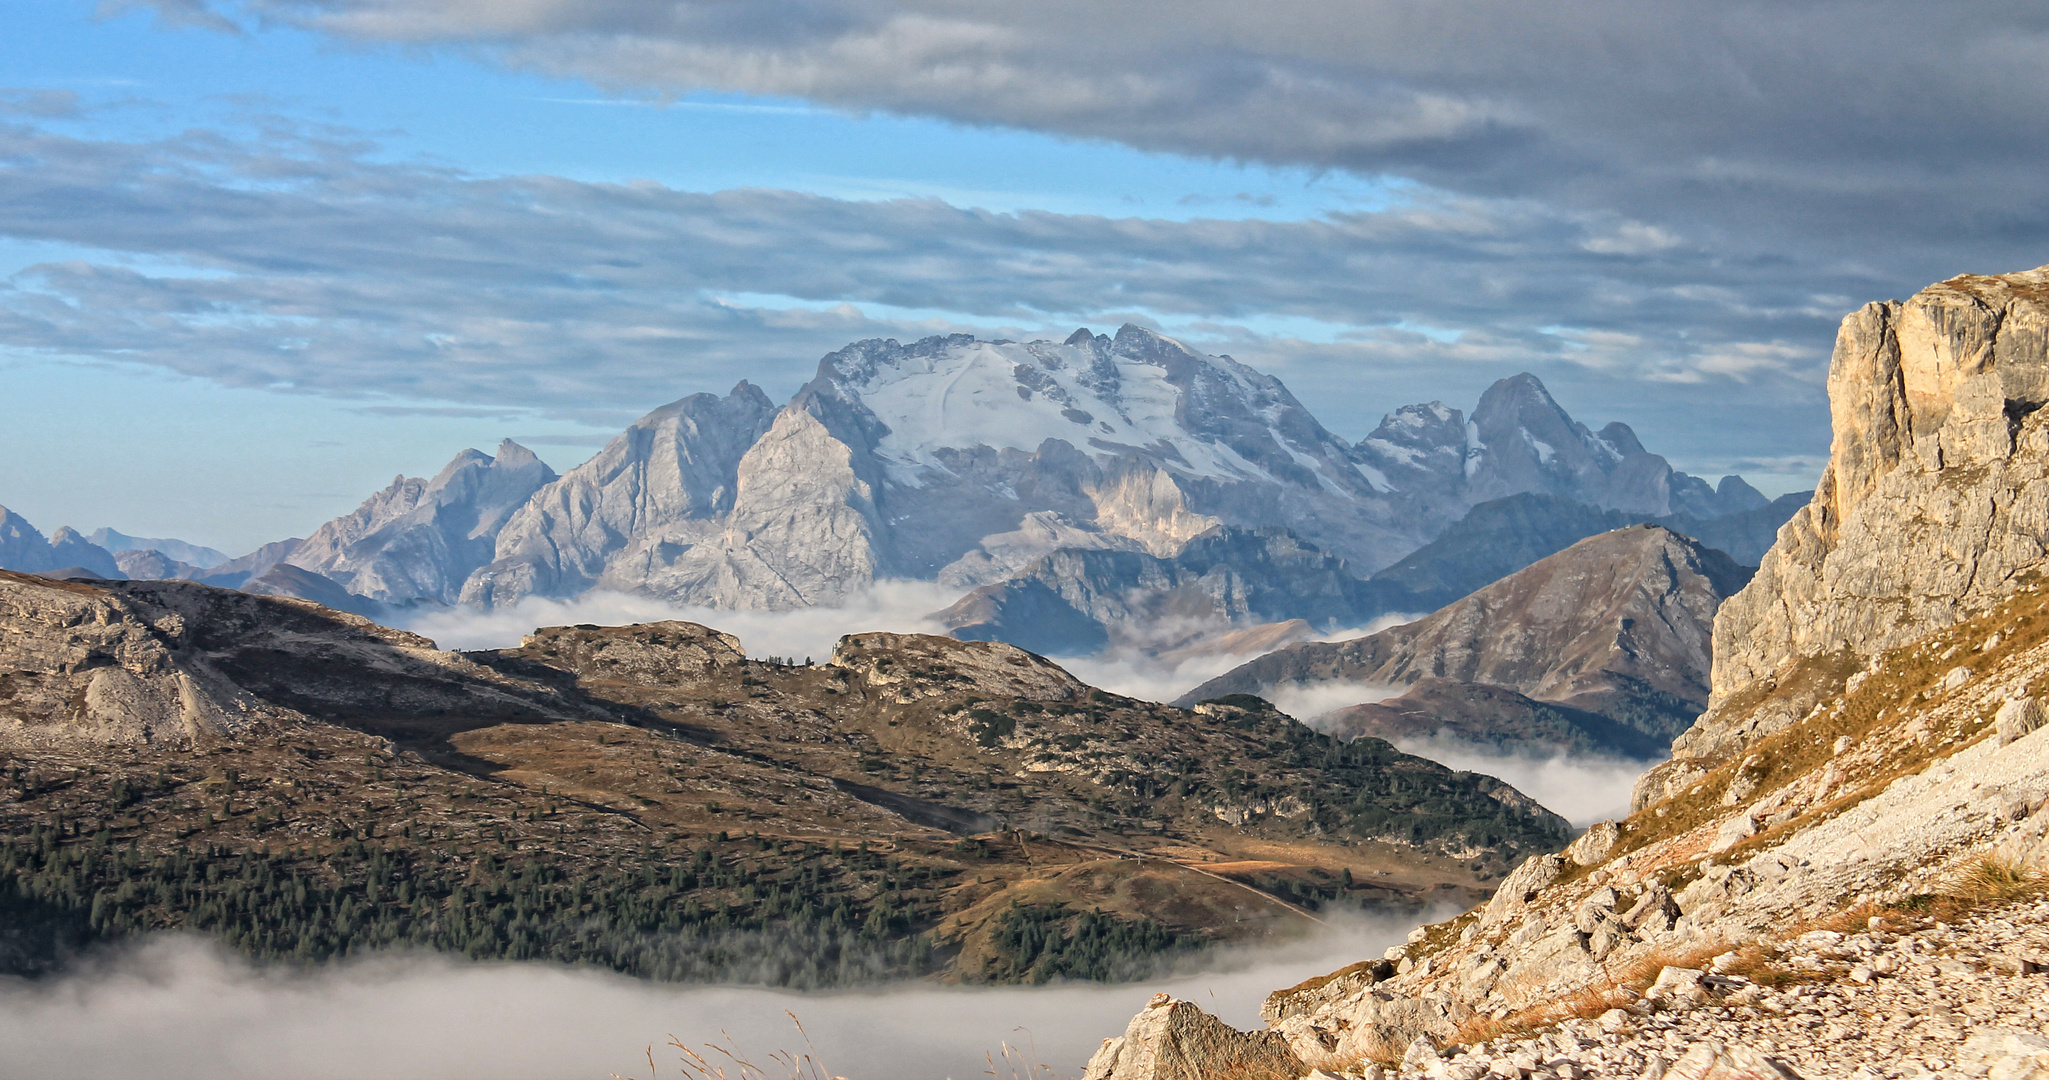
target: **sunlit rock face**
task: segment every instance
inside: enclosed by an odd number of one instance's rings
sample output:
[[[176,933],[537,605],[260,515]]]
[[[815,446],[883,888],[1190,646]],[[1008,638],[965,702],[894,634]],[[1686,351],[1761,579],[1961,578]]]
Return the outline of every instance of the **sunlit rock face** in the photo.
[[[1112,337],[1079,330],[1064,341],[982,341],[967,335],[857,342],[822,359],[816,377],[780,409],[744,382],[725,398],[699,394],[650,413],[589,462],[541,489],[503,525],[492,557],[460,589],[464,602],[505,603],[526,596],[570,596],[598,586],[716,607],[780,609],[833,603],[879,578],[934,580],[966,591],[1010,580],[1055,551],[1131,552],[1167,559],[1220,528],[1282,528],[1362,577],[1418,548],[1480,500],[1532,490],[1635,513],[1668,513],[1677,489],[1700,512],[1748,508],[1743,484],[1722,493],[1675,472],[1618,423],[1596,434],[1567,416],[1533,376],[1517,376],[1493,387],[1471,418],[1437,403],[1399,408],[1356,446],[1328,432],[1277,378],[1129,324]]]
[[[557,478],[553,470],[524,447],[507,439],[493,456],[466,449],[431,479],[399,477],[351,513],[323,524],[282,561],[332,579],[350,593],[381,601],[423,599],[455,603],[468,576],[492,558],[501,528],[537,491]]]
[[[1857,663],[1982,612],[2042,568],[2049,539],[2049,416],[2037,411],[2049,397],[2049,268],[1993,277],[1964,276],[1928,287],[1907,300],[1871,304],[1843,319],[1829,376],[1833,432],[1832,458],[1812,502],[1788,522],[1751,584],[1722,608],[1715,625],[1714,708],[1674,748],[1681,757],[1716,757],[1794,717],[1730,707],[1732,700],[1803,658],[1844,653]]]

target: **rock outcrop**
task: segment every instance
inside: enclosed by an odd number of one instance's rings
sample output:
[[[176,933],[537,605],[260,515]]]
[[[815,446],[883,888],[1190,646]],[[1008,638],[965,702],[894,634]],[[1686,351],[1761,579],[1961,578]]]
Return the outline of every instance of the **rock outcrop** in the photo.
[[[1716,622],[1713,700],[1702,722],[1674,746],[1675,762],[1646,776],[1636,793],[1639,806],[1667,794],[1691,775],[1792,721],[1883,652],[1983,612],[2038,575],[2049,553],[2049,414],[2037,411],[2049,398],[2049,268],[1999,277],[1964,276],[1932,286],[1905,300],[1870,304],[1842,321],[1829,374],[1833,439],[1830,463],[1812,501],[1789,521],[1750,585],[1726,604]],[[1796,666],[1838,656],[1829,676],[1811,679],[1807,694],[1759,707],[1757,689],[1793,678]]]
[[[477,710],[509,716],[572,718],[595,715],[564,700],[553,688],[511,679],[419,637],[302,600],[264,597],[183,582],[55,583],[0,571],[0,737],[0,747],[22,748],[108,745],[165,748],[203,746],[307,721],[364,715],[398,701],[422,713]]]
[[[1218,1076],[1250,1080],[1295,1080],[1306,1068],[1289,1047],[1286,1039],[1276,1032],[1240,1032],[1202,1011],[1197,1005],[1159,994],[1133,1019],[1122,1037],[1107,1039],[1086,1067],[1082,1080],[1209,1080]]]

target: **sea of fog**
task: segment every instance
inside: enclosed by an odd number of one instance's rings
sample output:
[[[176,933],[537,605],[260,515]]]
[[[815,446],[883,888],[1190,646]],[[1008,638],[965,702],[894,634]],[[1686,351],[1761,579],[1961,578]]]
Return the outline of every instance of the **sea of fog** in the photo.
[[[1220,950],[1186,973],[1126,985],[1071,984],[975,989],[908,983],[854,992],[800,994],[763,989],[663,985],[585,969],[530,963],[474,963],[437,956],[398,954],[348,960],[310,971],[253,967],[198,939],[168,934],[90,956],[69,974],[36,982],[0,979],[0,1076],[170,1080],[605,1080],[610,1076],[648,1078],[650,1047],[657,1076],[684,1077],[671,1035],[713,1061],[729,1061],[708,1043],[760,1065],[773,1080],[789,1075],[773,1054],[815,1055],[825,1075],[862,1080],[966,1080],[990,1075],[1050,1080],[1077,1076],[1103,1038],[1118,1034],[1155,991],[1190,999],[1239,1027],[1257,1028],[1259,1003],[1269,992],[1368,957],[1403,940],[1413,921],[1353,918],[1293,943]]]

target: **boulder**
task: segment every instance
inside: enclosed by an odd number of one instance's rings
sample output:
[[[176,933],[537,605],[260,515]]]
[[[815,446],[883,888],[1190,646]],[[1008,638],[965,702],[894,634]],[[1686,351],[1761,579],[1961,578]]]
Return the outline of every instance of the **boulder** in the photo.
[[[1958,1053],[1956,1068],[1961,1075],[1991,1080],[2049,1080],[2049,1038],[2040,1033],[2019,1033],[2001,1029],[1992,1029],[1974,1032]]]
[[[1531,857],[1508,876],[1490,900],[1482,916],[1480,925],[1484,928],[1500,925],[1521,912],[1540,892],[1558,879],[1564,873],[1564,858],[1555,854]]]
[[[1589,867],[1606,861],[1620,842],[1621,830],[1618,824],[1612,821],[1603,821],[1594,825],[1567,847],[1565,854],[1576,866]]]
[[[1665,1080],[1799,1080],[1798,1074],[1759,1051],[1743,1045],[1730,1046],[1711,1040],[1697,1044],[1664,1072]]]
[[[1278,1031],[1242,1032],[1207,1014],[1193,1003],[1157,993],[1145,1009],[1133,1018],[1122,1037],[1107,1039],[1085,1068],[1083,1080],[1199,1080],[1219,1076],[1241,1077],[1250,1080],[1293,1080],[1306,1072],[1306,1065],[1291,1051],[1286,1040]]]
[[[1995,728],[1999,745],[2003,747],[2011,744],[2049,723],[2049,712],[2045,712],[2041,703],[2031,696],[2022,696],[2007,700],[1995,714]]]

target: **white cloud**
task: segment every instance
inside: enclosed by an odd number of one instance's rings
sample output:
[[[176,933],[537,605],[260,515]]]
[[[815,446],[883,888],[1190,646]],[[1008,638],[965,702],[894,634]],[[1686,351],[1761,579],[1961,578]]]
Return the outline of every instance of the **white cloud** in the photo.
[[[1854,274],[1729,264],[1716,253],[1673,248],[1651,263],[1585,253],[1583,242],[1615,232],[1616,215],[1548,209],[1515,199],[1459,198],[1413,186],[1387,208],[1292,221],[1119,219],[1047,212],[991,213],[929,199],[853,200],[760,189],[693,193],[650,182],[603,184],[546,176],[490,177],[384,158],[375,143],[340,132],[294,133],[282,120],[261,139],[199,130],[145,143],[67,136],[28,121],[0,125],[0,237],[94,256],[34,264],[0,282],[0,345],[20,352],[155,365],[228,385],[340,396],[435,401],[573,415],[636,413],[691,391],[725,389],[739,372],[781,394],[795,388],[824,353],[860,337],[912,338],[956,329],[1024,339],[1131,320],[1187,326],[1192,340],[1286,375],[1332,426],[1356,438],[1409,393],[1437,397],[1523,369],[1583,371],[1614,384],[1634,423],[1698,424],[1698,391],[1643,378],[1778,341],[1827,340],[1833,319],[1773,298],[1870,291]],[[1714,379],[1750,378],[1764,397],[1794,395],[1819,411],[1819,387],[1770,368],[1745,368]],[[1818,431],[1772,423],[1733,438],[1812,441]],[[1798,375],[1824,363],[1818,350],[1780,363]],[[1575,326],[1575,341],[1542,329]]]
[[[960,591],[925,582],[884,580],[835,607],[818,607],[788,611],[730,610],[678,605],[643,596],[596,589],[570,601],[528,597],[514,604],[489,609],[466,607],[430,610],[404,623],[404,628],[434,639],[442,648],[470,650],[513,647],[536,627],[582,624],[613,626],[668,620],[691,621],[737,635],[750,656],[811,657],[823,663],[842,635],[873,631],[943,634],[946,629],[931,616],[957,600]]]
[[[1259,1001],[1271,991],[1374,955],[1403,938],[1413,920],[1339,919],[1328,932],[1291,943],[1219,951],[1190,973],[1134,984],[971,989],[902,984],[858,992],[799,994],[758,989],[655,984],[585,969],[538,964],[473,964],[442,957],[391,955],[344,961],[313,970],[253,968],[190,938],[157,936],[135,949],[99,956],[75,973],[38,982],[0,979],[0,1058],[8,1075],[149,1077],[153,1080],[439,1080],[452,1076],[523,1080],[645,1075],[650,1044],[663,1076],[676,1075],[675,1051],[662,1048],[672,1033],[694,1048],[729,1037],[741,1054],[765,1065],[774,1050],[807,1052],[784,1010],[799,1018],[827,1073],[865,1080],[933,1080],[982,1076],[1004,1044],[1027,1047],[1058,1076],[1075,1075],[1103,1038],[1116,1035],[1156,990],[1191,999],[1240,1027],[1257,1028]]]
[[[1490,775],[1504,781],[1581,828],[1601,820],[1618,820],[1628,814],[1631,787],[1648,765],[1644,762],[1594,755],[1555,755],[1542,757],[1503,752],[1495,747],[1437,735],[1426,738],[1396,740],[1395,745],[1404,752],[1433,760],[1452,768]]]
[[[1290,683],[1268,688],[1265,696],[1280,710],[1307,722],[1331,712],[1354,705],[1380,702],[1401,695],[1408,688],[1347,680],[1325,680],[1307,683]]]

